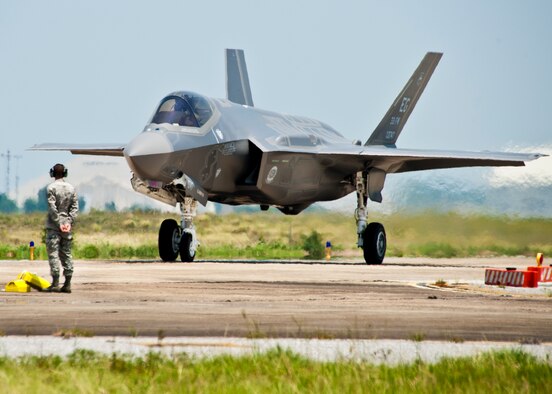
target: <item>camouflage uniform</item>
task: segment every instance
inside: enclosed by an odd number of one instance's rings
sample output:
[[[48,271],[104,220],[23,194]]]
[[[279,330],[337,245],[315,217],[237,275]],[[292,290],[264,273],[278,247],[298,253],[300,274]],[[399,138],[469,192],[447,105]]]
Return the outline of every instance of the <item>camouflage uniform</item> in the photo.
[[[76,193],[73,186],[62,179],[57,179],[47,187],[48,214],[46,221],[46,245],[51,273],[52,277],[59,276],[60,264],[63,268],[63,272],[64,276],[71,276],[73,271],[73,267],[71,251],[72,238],[72,231],[65,233],[60,230],[60,225],[70,223],[72,227],[78,212],[78,201]]]

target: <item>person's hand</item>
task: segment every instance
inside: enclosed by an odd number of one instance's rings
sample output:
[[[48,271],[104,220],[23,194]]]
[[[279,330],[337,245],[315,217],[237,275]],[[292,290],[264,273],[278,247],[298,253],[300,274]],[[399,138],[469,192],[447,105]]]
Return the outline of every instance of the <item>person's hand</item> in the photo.
[[[69,223],[65,223],[67,224],[61,224],[60,226],[60,230],[65,233],[67,233],[71,231],[71,224]]]

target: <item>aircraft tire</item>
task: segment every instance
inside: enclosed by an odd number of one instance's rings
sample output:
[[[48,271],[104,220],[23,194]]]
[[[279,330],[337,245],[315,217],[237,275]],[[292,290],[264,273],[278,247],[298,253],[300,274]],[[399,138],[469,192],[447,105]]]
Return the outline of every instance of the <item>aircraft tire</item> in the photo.
[[[167,219],[162,222],[160,227],[158,239],[158,246],[159,254],[162,260],[166,262],[170,262],[175,261],[178,256],[179,248],[180,228],[175,220],[171,219]]]
[[[193,262],[195,257],[196,252],[191,250],[190,248],[192,243],[192,235],[188,233],[183,233],[181,237],[179,248],[180,252],[180,257],[182,262]]]
[[[363,236],[363,249],[365,262],[370,265],[381,264],[384,260],[386,249],[386,236],[384,227],[381,223],[373,222],[366,227]]]

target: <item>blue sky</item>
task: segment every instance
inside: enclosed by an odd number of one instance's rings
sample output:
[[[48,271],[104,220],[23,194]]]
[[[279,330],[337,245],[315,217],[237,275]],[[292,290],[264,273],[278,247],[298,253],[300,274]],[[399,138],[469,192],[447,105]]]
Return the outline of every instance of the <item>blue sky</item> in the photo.
[[[445,53],[399,140],[398,147],[473,150],[501,150],[513,146],[542,146],[552,144],[551,126],[547,120],[552,104],[552,7],[551,1],[306,1],[87,1],[0,1],[0,151],[21,155],[19,174],[22,183],[48,171],[52,164],[70,160],[70,154],[24,151],[39,142],[127,142],[142,129],[161,97],[174,90],[192,90],[213,97],[224,97],[224,48],[244,48],[256,107],[324,120],[349,138],[366,140],[427,50]],[[5,190],[5,160],[0,160],[0,193]]]

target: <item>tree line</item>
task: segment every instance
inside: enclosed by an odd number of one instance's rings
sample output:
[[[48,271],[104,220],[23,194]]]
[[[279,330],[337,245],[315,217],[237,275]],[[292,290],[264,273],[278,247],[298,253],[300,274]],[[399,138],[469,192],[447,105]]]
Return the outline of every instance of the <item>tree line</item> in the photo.
[[[48,208],[46,186],[39,190],[35,198],[27,198],[21,207],[18,206],[16,201],[10,198],[4,193],[0,194],[0,213],[23,213],[46,212]],[[85,201],[83,197],[78,197],[79,205],[79,210],[84,210],[85,206]]]

